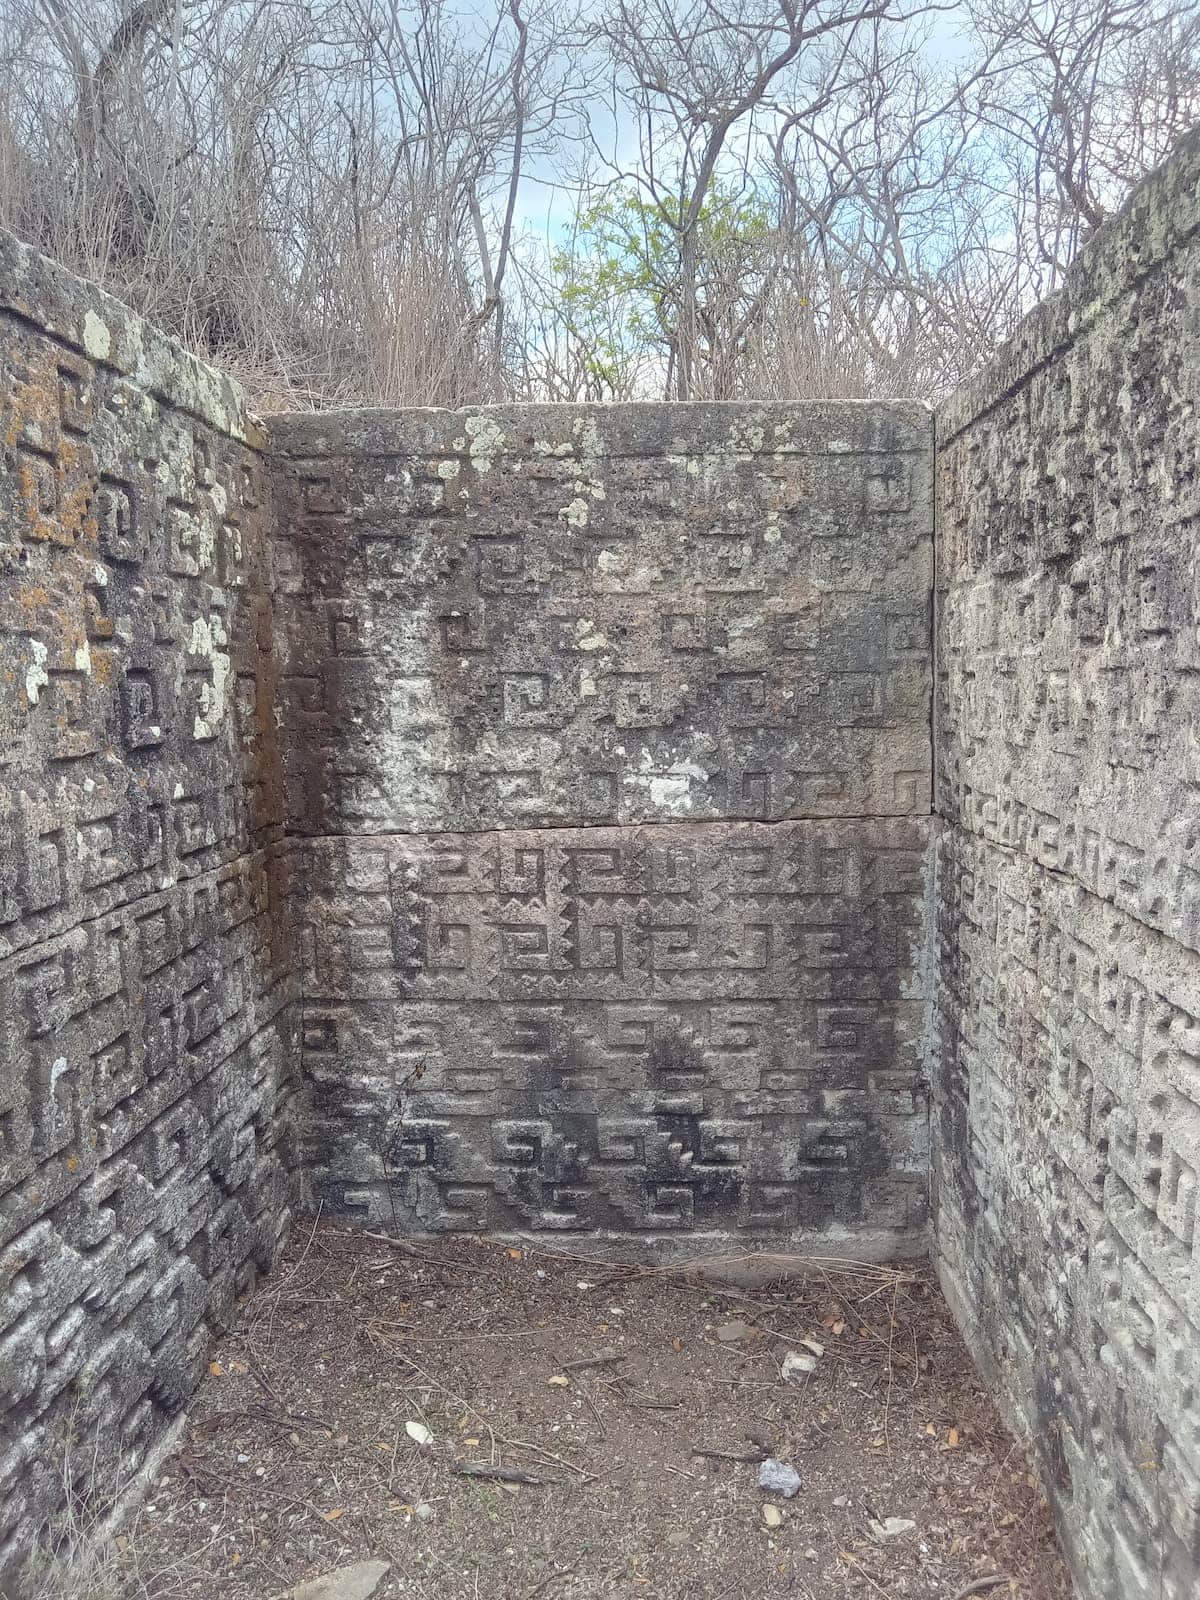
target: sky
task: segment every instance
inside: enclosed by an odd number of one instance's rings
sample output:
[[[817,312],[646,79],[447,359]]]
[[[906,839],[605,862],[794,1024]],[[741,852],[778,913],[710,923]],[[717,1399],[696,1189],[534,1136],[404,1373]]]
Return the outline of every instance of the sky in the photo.
[[[551,246],[561,244],[574,213],[574,192],[564,165],[589,162],[595,179],[615,176],[617,165],[629,170],[636,168],[638,156],[637,129],[629,117],[602,95],[585,100],[585,113],[592,130],[592,140],[580,135],[580,119],[574,111],[561,127],[568,146],[562,153],[535,152],[526,162],[518,198],[517,227],[528,235],[546,239]],[[933,13],[924,22],[928,36],[924,50],[930,62],[950,69],[967,59],[971,48],[963,7],[955,5]]]

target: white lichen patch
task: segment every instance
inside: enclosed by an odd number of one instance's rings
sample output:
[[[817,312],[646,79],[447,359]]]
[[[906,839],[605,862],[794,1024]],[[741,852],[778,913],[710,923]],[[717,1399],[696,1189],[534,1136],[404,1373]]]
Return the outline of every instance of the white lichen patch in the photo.
[[[607,648],[609,643],[607,637],[595,627],[594,623],[588,619],[580,618],[575,622],[575,641],[578,649],[590,652]]]
[[[106,360],[110,356],[112,348],[112,334],[106,323],[89,308],[84,314],[83,323],[83,340],[85,351],[90,359],[98,361]]]
[[[29,642],[32,658],[26,669],[25,678],[25,688],[27,699],[31,706],[38,703],[41,688],[49,685],[49,676],[45,666],[48,656],[48,649],[41,641],[31,638]]]
[[[691,811],[694,804],[693,782],[703,786],[707,784],[708,774],[704,768],[689,758],[673,761],[668,767],[654,767],[648,752],[642,751],[641,756],[641,770],[630,771],[625,779],[631,787],[645,790],[653,807],[671,814],[682,815]]]
[[[447,458],[437,462],[436,474],[445,484],[458,478],[460,471],[460,464],[457,459]]]
[[[222,619],[215,615],[210,618],[199,617],[193,622],[189,647],[190,654],[204,657],[209,664],[210,678],[200,686],[199,704],[194,719],[193,737],[198,741],[214,738],[225,716],[230,665],[230,657],[226,649],[227,639]]]
[[[129,371],[136,373],[145,363],[143,328],[141,320],[135,317],[128,320],[123,330],[122,339],[122,347],[123,363]]]
[[[466,418],[465,426],[469,442],[469,453],[472,465],[476,471],[482,474],[491,470],[497,456],[503,452],[505,436],[496,421],[488,416],[475,416]]]
[[[647,786],[652,804],[665,810],[675,812],[691,810],[692,805],[691,781],[693,776],[704,777],[698,768],[693,772],[673,769],[666,773],[652,775]]]
[[[235,437],[242,437],[244,419],[240,396],[232,380],[225,375],[195,359],[179,373],[186,396],[200,415],[205,417],[217,427]],[[190,371],[191,382],[184,375],[184,371]]]
[[[89,642],[86,637],[74,652],[74,669],[89,675],[91,671],[91,660]]]
[[[731,450],[758,454],[764,450],[766,442],[765,430],[760,426],[747,424],[730,428],[729,443]]]
[[[627,550],[604,549],[600,551],[596,559],[597,571],[609,580],[601,586],[602,592],[625,594],[652,592],[664,582],[664,573],[660,567],[651,565],[635,566],[631,565],[631,553]]]
[[[590,511],[589,501],[604,501],[607,496],[606,485],[595,472],[595,460],[586,456],[565,461],[564,476],[568,479],[574,479],[572,499],[559,509],[558,515],[571,527],[580,529],[588,525]]]
[[[210,571],[215,564],[216,548],[216,523],[202,515],[195,521],[196,531],[197,566],[201,573]]]
[[[594,416],[586,415],[575,420],[572,431],[579,442],[582,459],[597,459],[603,452],[603,442],[598,422]]]

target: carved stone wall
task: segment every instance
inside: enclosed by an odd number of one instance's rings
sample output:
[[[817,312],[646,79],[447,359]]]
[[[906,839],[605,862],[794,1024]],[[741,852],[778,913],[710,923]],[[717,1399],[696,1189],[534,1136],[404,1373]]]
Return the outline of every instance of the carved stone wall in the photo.
[[[591,1243],[651,1236],[691,1246],[732,1234],[880,1253],[922,1248],[927,1180],[920,954],[926,823],[914,819],[867,823],[701,824],[350,839],[313,848],[308,882],[304,1049],[312,1117],[307,1160],[326,1208],[390,1228],[585,1234]]]
[[[109,300],[0,235],[0,1574],[62,1504],[64,1461],[116,1488],[152,1456],[202,1371],[209,1324],[273,1257],[303,1175],[328,1212],[393,1228],[494,1230],[661,1252],[720,1241],[865,1253],[919,1249],[925,1237],[925,1071],[934,1071],[933,1232],[940,1270],[979,1360],[1039,1448],[1083,1594],[1110,1600],[1185,1600],[1200,1565],[1200,328],[1200,140],[1192,139],[1097,237],[1066,287],[939,416],[935,818],[929,816],[933,449],[930,415],[912,404],[528,408],[276,419],[268,443],[229,385]]]
[[[794,406],[552,406],[280,418],[271,430],[286,555],[283,702],[291,825],[297,833],[461,830],[649,821],[928,815],[930,807],[929,662],[932,467],[930,413],[916,404]]]
[[[114,1492],[151,1456],[203,1370],[210,1325],[272,1260],[294,1191],[287,1107],[298,1074],[291,1001],[296,991],[276,732],[263,441],[230,386],[117,305],[17,244],[0,236],[0,1119],[0,1576],[62,1502],[64,1475]]]
[[[1200,142],[1193,138],[1135,194],[1128,211],[1100,232],[1059,297],[1038,310],[999,359],[954,399],[939,419],[937,806],[943,820],[937,872],[938,974],[934,1140],[935,1237],[944,1275],[979,1357],[1041,1449],[1083,1593],[1120,1600],[1180,1600],[1195,1594],[1200,1558],[1200,802]]]
[[[282,419],[272,430],[282,534],[278,582],[283,721],[292,828],[304,835],[306,1164],[325,1209],[389,1226],[506,1230],[687,1246],[715,1238],[893,1251],[922,1246],[927,1164],[922,1044],[924,867],[930,792],[931,416],[919,405],[541,407]]]

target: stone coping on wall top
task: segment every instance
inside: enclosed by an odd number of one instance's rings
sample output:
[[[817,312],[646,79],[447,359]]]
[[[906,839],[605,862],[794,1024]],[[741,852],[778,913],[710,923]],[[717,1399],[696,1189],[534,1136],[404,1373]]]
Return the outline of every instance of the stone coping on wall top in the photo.
[[[231,377],[206,363],[118,300],[0,228],[0,312],[8,312],[92,362],[121,374],[137,387],[170,406],[255,449],[264,449],[267,438],[261,422],[250,413],[244,393]]]
[[[848,401],[537,403],[448,408],[365,409],[276,415],[268,422],[272,449],[283,457],[357,456],[460,456],[482,466],[502,457],[546,460],[712,454],[762,456],[932,453],[933,412],[920,401]]]
[[[965,380],[936,413],[937,442],[942,447],[1021,386],[1036,371],[1060,357],[1104,313],[1200,233],[1200,127],[1184,137],[1169,157],[1134,189],[1123,207],[1096,231],[1068,272],[1061,290],[1035,306],[979,373]]]

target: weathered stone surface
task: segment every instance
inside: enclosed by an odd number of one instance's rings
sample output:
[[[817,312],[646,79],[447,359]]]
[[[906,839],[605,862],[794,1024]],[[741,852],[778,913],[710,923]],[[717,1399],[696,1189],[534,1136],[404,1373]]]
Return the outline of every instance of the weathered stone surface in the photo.
[[[271,1258],[297,1191],[292,1107],[302,1023],[309,1079],[302,1128],[318,1190],[331,1209],[393,1225],[591,1231],[599,1239],[750,1235],[878,1250],[917,1247],[924,1218],[922,883],[929,795],[930,416],[915,405],[531,409],[288,420],[274,427],[274,470],[234,389],[118,306],[15,243],[0,237],[0,333],[6,421],[0,464],[0,820],[0,1253],[3,1276],[0,1566],[11,1566],[58,1504],[69,1437],[87,1440],[88,1471],[113,1493],[149,1454],[202,1371],[209,1323]],[[571,829],[562,823],[796,814],[853,819],[785,825]],[[442,833],[536,822],[544,831]]]
[[[1200,761],[1200,571],[1195,548],[1200,515],[1200,364],[1194,324],[1200,299],[1200,200],[1194,191],[1200,164],[1193,141],[1136,194],[1128,215],[1098,236],[1060,296],[1039,309],[1010,349],[957,397],[938,420],[940,488],[938,558],[938,812],[981,837],[1018,850],[1200,951],[1200,866],[1196,854]]]
[[[605,1239],[746,1232],[779,1243],[847,1243],[864,1250],[919,1248],[924,1221],[927,1156],[922,1062],[925,821],[900,819],[866,823],[697,824],[321,841],[306,847],[305,1065],[310,1097],[307,1162],[325,1211],[418,1228],[587,1233]]]
[[[82,286],[10,241],[0,241],[0,369],[6,423],[0,461],[0,831],[0,956],[268,843],[282,833],[280,766],[276,745],[264,474],[260,452],[208,420],[221,384],[178,351],[177,404],[168,406],[158,392],[168,364],[161,340],[114,303],[96,294],[81,316],[67,315]],[[79,344],[62,342],[78,322]]]
[[[299,1149],[328,1211],[388,1227],[490,1229],[655,1250],[737,1239],[862,1252],[918,1248],[925,1216],[925,1065],[935,1073],[934,1229],[941,1268],[979,1358],[1039,1446],[1084,1594],[1109,1600],[1185,1600],[1200,1568],[1200,826],[1200,566],[1200,140],[1192,139],[1096,239],[1061,295],[940,415],[936,819],[929,819],[930,416],[909,405],[539,407],[282,419],[272,426],[272,464],[234,389],[102,296],[0,236],[0,565],[0,1573],[59,1505],[68,1434],[114,1487],[148,1457],[202,1370],[209,1323],[271,1258],[296,1196]]]
[[[326,840],[308,847],[305,998],[496,999],[796,998],[812,988],[811,972],[823,973],[821,997],[847,1001],[900,996],[915,965],[927,824],[919,819],[883,819],[873,822],[669,825]]]
[[[304,833],[423,831],[654,820],[927,814],[929,807],[929,602],[931,555],[931,433],[929,413],[913,404],[532,408],[281,419],[271,428],[283,532],[278,565],[291,826]]]
[[[1181,1600],[1194,1593],[1200,1564],[1200,1276],[1196,1258],[1200,1159],[1200,767],[1197,763],[1200,445],[1200,141],[1194,138],[1137,192],[1127,212],[1099,234],[1059,297],[1036,312],[1008,350],[939,417],[938,806],[946,820],[937,872],[938,1028],[935,1040],[934,1227],[943,1273],[981,1360],[1040,1449],[1084,1596]]]
[[[3,1274],[0,1567],[11,1567],[59,1504],[67,1448],[83,1440],[99,1492],[116,1492],[150,1453],[202,1372],[209,1324],[271,1259],[297,1193],[294,1097],[303,1023],[309,1075],[303,1129],[317,1187],[331,1209],[416,1226],[590,1231],[599,1239],[750,1235],[879,1250],[917,1246],[924,1218],[922,883],[929,791],[930,416],[917,406],[582,408],[295,419],[277,424],[275,471],[234,389],[121,308],[7,238],[0,238],[0,333],[6,421],[0,464],[0,820],[0,1270]],[[830,823],[443,833],[439,829],[726,815],[846,815]]]
[[[918,405],[530,407],[284,418],[271,429],[280,527],[277,586],[290,828],[321,837],[297,857],[306,897],[304,1004],[307,1169],[327,1211],[392,1226],[576,1233],[606,1240],[749,1236],[880,1250],[915,1246],[924,1223],[922,876],[929,804],[930,414]],[[709,818],[853,818],[728,827]]]
[[[983,1365],[1040,1446],[1084,1595],[1134,1596],[1159,1592],[1182,1600],[1194,1587],[1200,1507],[1195,1398],[1200,1389],[1200,1280],[1195,1257],[1200,1083],[1200,972],[1192,953],[1028,859],[954,829],[942,835],[940,854],[939,1038],[934,1174],[936,1233],[944,1270]]]
[[[276,745],[262,438],[228,385],[117,305],[4,236],[0,243],[0,853],[0,1584],[61,1501],[68,1469],[101,1496],[118,1493],[152,1451],[203,1371],[209,1325],[272,1259],[292,1202],[294,1161],[287,1110],[298,1072],[291,897],[282,833],[281,768]]]
[[[344,1567],[301,1584],[288,1592],[281,1600],[370,1600],[390,1570],[390,1563],[379,1561],[367,1561]]]

